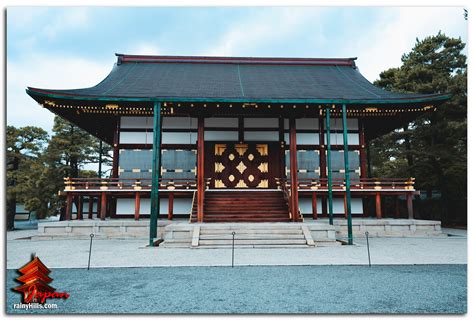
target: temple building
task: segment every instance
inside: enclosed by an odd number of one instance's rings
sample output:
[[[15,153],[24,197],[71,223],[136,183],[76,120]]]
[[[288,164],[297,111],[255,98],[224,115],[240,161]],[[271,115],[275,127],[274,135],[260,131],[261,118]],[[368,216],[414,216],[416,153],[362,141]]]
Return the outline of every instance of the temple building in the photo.
[[[369,140],[401,127],[424,112],[433,112],[449,95],[438,94],[426,95],[389,92],[375,86],[363,77],[356,66],[356,58],[279,58],[117,55],[117,61],[109,75],[93,88],[60,90],[28,88],[27,93],[43,107],[75,124],[113,147],[113,166],[110,178],[85,179],[75,178],[66,179],[64,192],[67,198],[66,219],[71,219],[73,206],[77,207],[77,219],[94,218],[93,199],[98,199],[99,206],[97,218],[142,218],[146,217],[171,219],[183,217],[191,222],[286,222],[337,216],[350,218],[374,216],[379,219],[386,214],[382,205],[382,197],[403,197],[406,201],[407,217],[413,218],[412,199],[416,192],[413,178],[384,179],[368,176],[367,144]],[[394,217],[400,215],[398,205]]]

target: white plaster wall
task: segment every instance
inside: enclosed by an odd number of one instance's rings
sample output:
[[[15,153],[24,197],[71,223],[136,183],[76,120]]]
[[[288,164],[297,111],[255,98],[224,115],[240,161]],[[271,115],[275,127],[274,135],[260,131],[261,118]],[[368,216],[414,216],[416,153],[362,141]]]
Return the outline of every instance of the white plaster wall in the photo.
[[[234,128],[238,128],[238,118],[206,118],[205,117],[204,122],[205,127],[217,127]]]
[[[317,118],[303,118],[299,119],[296,119],[296,129],[313,130],[318,130],[319,128],[319,119]]]
[[[342,124],[342,118],[331,118],[330,123],[330,129],[333,130],[341,130],[343,129]],[[348,118],[347,120],[347,124],[348,130],[358,130],[358,119],[356,118]],[[324,122],[324,129],[326,128],[325,121]]]
[[[120,143],[123,144],[153,144],[153,132],[121,132],[120,135]]]
[[[302,198],[300,195],[299,200],[299,205],[301,213],[306,214],[312,214],[312,198]],[[352,214],[359,215],[363,214],[362,199],[358,198],[354,198],[351,202],[351,206]],[[333,198],[333,212],[338,213],[344,213],[344,202],[342,198]],[[322,215],[322,203],[320,198],[318,196],[317,203],[317,209],[318,215]]]
[[[319,145],[319,137],[318,133],[296,133],[297,146],[298,145]],[[284,136],[286,144],[290,144],[289,133],[285,133]]]
[[[191,198],[175,198],[173,205],[173,215],[182,216],[188,216],[191,210],[192,200]],[[135,199],[117,199],[117,215],[134,214],[135,210]],[[140,201],[140,215],[150,214],[150,199],[146,199],[142,198]],[[160,199],[160,214],[167,214],[168,210],[168,198]]]
[[[244,140],[247,141],[278,141],[279,139],[279,132],[277,131],[245,131],[244,134]]]
[[[120,126],[122,128],[148,128],[152,129],[153,127],[153,117],[121,117]]]
[[[244,128],[278,128],[279,124],[278,118],[244,118]]]
[[[181,117],[165,117],[163,118],[162,127],[164,129],[197,129],[197,118]]]
[[[331,133],[331,145],[343,145],[343,134],[341,133]],[[351,145],[359,145],[359,134],[355,133],[348,133],[348,144]],[[325,134],[324,133],[325,145],[326,143],[327,135]]]
[[[162,144],[192,144],[196,143],[197,139],[197,133],[195,132],[162,132]]]
[[[207,141],[238,141],[238,131],[205,131],[204,134],[204,140]]]

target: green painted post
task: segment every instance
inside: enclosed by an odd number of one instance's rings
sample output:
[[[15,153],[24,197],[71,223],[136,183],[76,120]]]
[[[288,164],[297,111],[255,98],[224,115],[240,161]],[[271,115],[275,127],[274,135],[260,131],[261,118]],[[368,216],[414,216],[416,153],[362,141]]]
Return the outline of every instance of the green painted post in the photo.
[[[326,163],[327,169],[327,173],[328,195],[329,217],[329,224],[333,226],[333,205],[332,182],[332,172],[331,155],[331,151],[330,128],[330,109],[328,106],[326,109],[326,141],[327,159]]]
[[[346,106],[344,103],[342,106],[343,132],[344,154],[344,165],[346,193],[347,209],[347,217],[348,237],[348,241],[349,245],[353,245],[352,223],[351,206],[350,183],[350,178],[348,154],[348,147],[347,124],[347,113]]]
[[[153,149],[152,170],[152,181],[151,200],[150,223],[149,245],[153,246],[154,239],[157,237],[157,225],[158,217],[160,209],[159,196],[159,178],[161,170],[160,169],[161,147],[160,143],[161,139],[161,103],[156,101],[155,100],[154,105]]]

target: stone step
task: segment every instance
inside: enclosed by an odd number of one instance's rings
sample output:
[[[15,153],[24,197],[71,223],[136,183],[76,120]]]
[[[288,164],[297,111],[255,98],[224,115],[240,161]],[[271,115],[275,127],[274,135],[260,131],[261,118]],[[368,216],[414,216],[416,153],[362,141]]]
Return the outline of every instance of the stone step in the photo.
[[[235,250],[236,249],[241,249],[262,248],[268,249],[275,248],[310,248],[309,246],[305,245],[296,244],[288,245],[283,245],[285,244],[280,245],[276,244],[258,245],[246,244],[248,245],[240,244],[238,245],[234,245]],[[207,245],[200,247],[196,247],[196,249],[231,249],[233,245]]]
[[[302,245],[306,245],[306,239],[260,239],[242,240],[236,239],[234,243],[237,245],[298,245],[296,244]],[[199,240],[199,246],[216,245],[232,245],[232,240],[216,240]]]
[[[284,240],[300,239],[304,239],[304,234],[288,234],[284,235],[276,234],[236,234],[235,237],[236,240],[251,240],[255,239],[259,240],[273,240],[277,239]],[[207,235],[200,234],[200,240],[232,240],[232,235],[224,234],[205,234]]]
[[[233,231],[237,234],[235,235],[244,234],[279,234],[283,235],[290,234],[295,234],[302,235],[303,233],[301,229],[231,229],[233,230],[225,229],[209,229],[201,228],[200,233],[205,235],[206,234],[232,234]]]

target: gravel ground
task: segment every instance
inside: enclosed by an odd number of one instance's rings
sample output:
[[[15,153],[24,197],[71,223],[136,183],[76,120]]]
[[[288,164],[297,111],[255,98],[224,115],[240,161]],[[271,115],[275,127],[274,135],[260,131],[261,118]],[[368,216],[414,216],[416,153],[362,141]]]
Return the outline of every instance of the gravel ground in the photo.
[[[467,265],[377,265],[370,268],[366,266],[277,266],[227,267],[179,267],[123,268],[71,269],[52,269],[50,276],[55,280],[51,283],[59,292],[66,291],[72,296],[67,300],[49,299],[48,303],[58,303],[58,309],[33,311],[44,313],[467,313]],[[10,269],[7,273],[7,313],[24,313],[24,310],[13,310],[13,304],[20,302],[20,295],[9,289],[18,285],[14,280],[18,275],[16,270]]]

